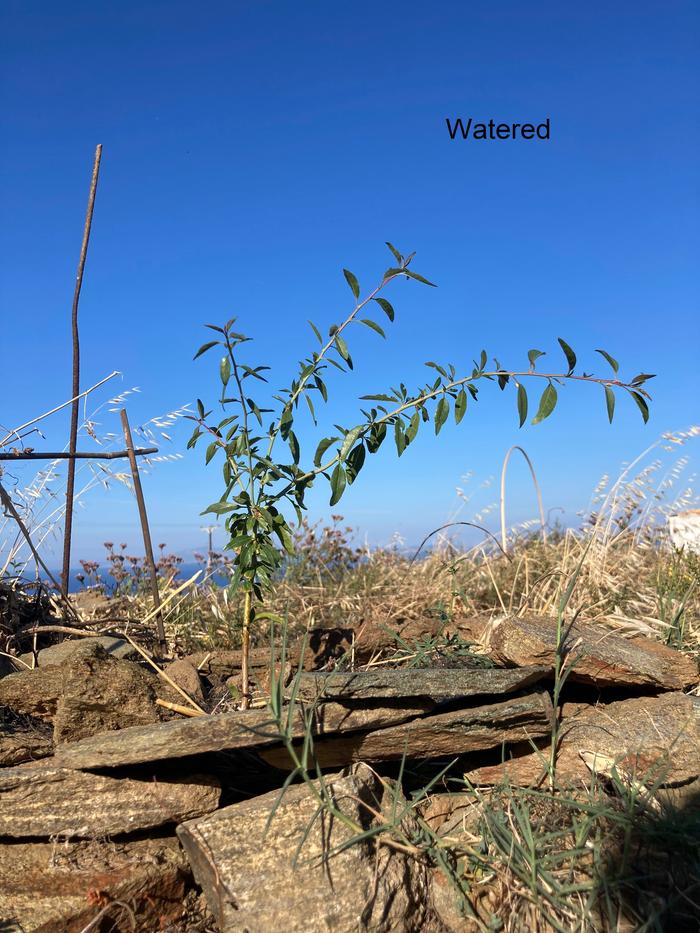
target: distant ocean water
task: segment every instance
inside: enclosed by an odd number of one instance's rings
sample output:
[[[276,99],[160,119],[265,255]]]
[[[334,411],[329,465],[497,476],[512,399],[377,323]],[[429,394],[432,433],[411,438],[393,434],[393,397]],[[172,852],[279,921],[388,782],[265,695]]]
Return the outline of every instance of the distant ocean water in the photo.
[[[185,562],[179,565],[176,581],[184,582],[190,578],[199,570],[204,570],[203,564],[195,562]],[[78,578],[79,575],[84,575],[81,566],[70,570],[69,583],[69,592],[78,592],[87,588],[88,581],[81,582]],[[106,572],[104,567],[100,566],[98,573],[109,591],[114,583],[113,578]],[[210,579],[219,586],[225,586],[229,580],[225,574],[214,574]],[[52,574],[56,580],[60,580],[61,571],[57,569],[51,569]],[[42,573],[40,578],[48,583],[48,577]],[[26,575],[25,579],[31,580],[33,578]]]

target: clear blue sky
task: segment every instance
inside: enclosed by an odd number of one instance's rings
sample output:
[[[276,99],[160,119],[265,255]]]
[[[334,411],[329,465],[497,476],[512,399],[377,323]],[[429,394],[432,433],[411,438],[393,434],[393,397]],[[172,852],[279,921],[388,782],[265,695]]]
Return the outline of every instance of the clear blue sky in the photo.
[[[346,518],[374,541],[386,541],[395,530],[414,542],[449,516],[461,475],[472,470],[476,485],[497,473],[507,447],[520,442],[535,461],[547,507],[563,506],[572,522],[602,473],[613,473],[663,431],[698,421],[698,127],[700,8],[691,2],[561,4],[479,3],[176,2],[64,3],[4,0],[1,7],[2,137],[0,164],[3,349],[1,423],[9,428],[70,396],[70,305],[94,146],[100,141],[104,152],[80,316],[84,387],[116,368],[125,374],[112,390],[141,387],[128,406],[134,424],[218,391],[215,359],[191,360],[206,336],[201,324],[238,315],[240,327],[255,338],[251,357],[273,367],[275,386],[284,384],[313,344],[306,318],[326,327],[349,309],[343,265],[370,286],[387,266],[386,238],[417,254],[415,267],[440,285],[435,291],[402,281],[391,288],[398,317],[385,343],[369,332],[352,335],[355,375],[333,379],[325,426],[352,422],[357,397],[403,380],[411,386],[423,381],[425,360],[449,361],[466,370],[483,346],[506,366],[522,366],[530,346],[548,350],[558,362],[557,335],[573,345],[587,369],[606,370],[593,350],[601,345],[621,360],[624,375],[655,371],[651,422],[645,427],[632,403],[620,397],[616,423],[608,426],[600,388],[568,385],[551,420],[518,430],[513,396],[487,387],[459,427],[447,426],[437,441],[430,430],[398,462],[388,443],[340,504]],[[144,483],[156,538],[184,551],[203,541],[198,511],[218,496],[219,471],[197,451],[156,469]],[[138,546],[135,505],[120,486],[90,495],[76,518],[76,556],[92,556],[106,537]],[[550,141],[450,141],[444,119],[457,117],[514,122],[552,120]],[[512,470],[510,518],[516,522],[535,513],[523,465]],[[69,419],[60,415],[45,423],[45,448],[64,445]],[[312,516],[328,514],[326,487],[311,496]],[[180,428],[164,451],[183,451],[189,430]],[[100,431],[118,430],[118,418],[102,412]],[[299,432],[307,450],[315,446],[311,430]],[[495,498],[494,489],[480,493],[481,505]]]

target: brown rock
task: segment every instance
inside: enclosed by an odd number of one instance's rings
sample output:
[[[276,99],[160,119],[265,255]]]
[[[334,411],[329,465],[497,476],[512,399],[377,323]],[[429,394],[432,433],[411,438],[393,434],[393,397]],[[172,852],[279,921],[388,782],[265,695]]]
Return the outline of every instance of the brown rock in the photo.
[[[121,843],[110,842],[14,843],[0,844],[0,928],[9,931],[32,931],[36,933],[83,933],[106,907],[104,924],[90,928],[96,930],[109,929],[116,933],[153,933],[157,930],[174,929],[183,911],[182,905],[191,877],[187,863],[174,837],[159,839],[146,839]]]
[[[551,732],[553,711],[549,694],[544,691],[495,703],[426,716],[402,724],[365,733],[334,736],[314,742],[314,757],[322,767],[344,766],[354,761],[373,761],[396,760],[404,757],[422,759],[455,755],[499,746],[505,742],[520,742],[547,735]],[[269,763],[281,768],[289,768],[289,756],[284,748],[276,749],[262,749],[259,754]]]
[[[54,740],[57,745],[97,734],[158,721],[159,717],[156,705],[153,677],[135,663],[110,657],[99,644],[80,645],[62,666],[62,685],[54,719]]]
[[[53,720],[62,686],[62,671],[60,666],[52,665],[41,669],[27,670],[8,675],[0,680],[0,707],[5,707],[20,715],[29,715],[48,722]]]
[[[378,700],[386,698],[427,697],[436,701],[483,695],[505,694],[512,693],[531,685],[551,672],[551,667],[533,666],[516,669],[472,668],[410,669],[406,668],[370,670],[353,673],[302,673],[289,689],[295,689],[297,698],[311,701],[332,699],[340,702]]]
[[[123,776],[117,778],[59,768],[37,766],[30,768],[10,768],[0,771],[0,835],[14,838],[47,837],[58,834],[70,837],[89,838],[133,832],[200,816],[216,809],[220,795],[219,783],[211,777],[197,776],[165,781],[152,778],[138,780]]]
[[[613,763],[618,772],[633,780],[664,785],[688,781],[700,775],[700,716],[692,697],[679,693],[669,693],[656,697],[635,698],[596,707],[568,704],[563,706],[556,766],[557,780],[564,783],[590,783],[591,772],[585,761],[591,762],[596,770],[605,775]],[[528,786],[540,784],[545,778],[548,749],[538,754],[533,752],[495,766],[478,768],[467,773],[466,777],[474,784],[498,784],[507,776],[512,783]]]
[[[569,679],[602,687],[628,685],[648,686],[671,690],[683,689],[698,682],[698,667],[691,658],[676,650],[644,637],[626,639],[603,627],[577,622],[565,626],[563,646],[573,660]],[[553,665],[556,651],[556,620],[537,616],[507,617],[495,623],[487,635],[492,654],[499,662],[518,667],[525,665]]]
[[[0,709],[0,766],[12,766],[26,761],[30,761],[46,757],[53,753],[53,743],[50,725],[41,720],[26,716],[20,716],[7,709]]]
[[[289,933],[356,930],[411,933],[428,929],[432,919],[427,867],[420,861],[365,838],[337,853],[337,848],[371,826],[374,818],[370,810],[389,812],[392,797],[377,776],[364,765],[357,765],[349,773],[325,778],[324,784],[333,803],[356,827],[355,831],[327,813],[319,815],[318,799],[305,784],[289,787],[281,798],[277,791],[226,808],[205,818],[184,823],[177,831],[193,870],[222,931],[246,930],[259,931],[285,930]],[[415,824],[407,817],[405,828],[409,836]]]
[[[189,695],[193,699],[201,705],[204,701],[204,697],[201,678],[195,666],[184,657],[171,663],[164,668],[164,672],[169,676],[172,681]],[[178,694],[176,702],[182,702],[182,699]],[[175,694],[177,691],[170,691]]]
[[[53,763],[65,767],[81,769],[94,769],[185,757],[204,753],[249,748],[261,748],[280,743],[280,736],[267,709],[258,709],[183,720],[176,720],[99,735],[61,746],[56,752]],[[313,712],[314,732],[319,735],[341,731],[349,731],[405,721],[423,713],[433,705],[428,701],[416,699],[412,703],[393,706],[388,704],[355,709],[337,703],[323,703]],[[295,712],[294,735],[302,737],[306,729],[304,705],[300,703]]]

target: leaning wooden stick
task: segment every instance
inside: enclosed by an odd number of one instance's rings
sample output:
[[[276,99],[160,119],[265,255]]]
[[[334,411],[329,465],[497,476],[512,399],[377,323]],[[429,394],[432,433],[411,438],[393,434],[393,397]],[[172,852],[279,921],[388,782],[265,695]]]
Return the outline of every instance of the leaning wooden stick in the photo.
[[[130,463],[134,487],[142,530],[145,553],[145,559],[149,574],[155,610],[156,626],[161,654],[165,656],[167,649],[167,645],[162,614],[160,610],[161,604],[157,575],[145,503],[131,431],[126,410],[121,409],[121,418],[128,455]]]
[[[71,422],[69,444],[69,453],[75,453],[77,444],[80,384],[80,362],[78,320],[78,307],[91,229],[92,219],[102,150],[102,146],[98,144],[95,155],[82,243],[78,266],[73,300],[71,320],[73,352],[72,373],[72,395],[74,399],[71,409]],[[73,504],[75,481],[75,460],[70,458],[68,468],[66,498],[62,576],[63,596],[67,596],[69,584]]]

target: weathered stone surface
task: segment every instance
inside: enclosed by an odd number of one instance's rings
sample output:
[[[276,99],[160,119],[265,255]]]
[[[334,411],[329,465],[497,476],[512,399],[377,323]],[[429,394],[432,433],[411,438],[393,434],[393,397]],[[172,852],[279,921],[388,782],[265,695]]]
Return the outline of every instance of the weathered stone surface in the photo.
[[[624,638],[603,627],[577,622],[565,627],[564,648],[570,650],[574,661],[570,674],[571,681],[590,683],[603,687],[629,685],[647,686],[670,690],[679,690],[698,683],[698,667],[690,657],[650,639],[642,637],[631,639]],[[516,666],[535,664],[553,665],[556,647],[556,620],[537,616],[522,617],[507,617],[495,623],[488,633],[488,642],[494,657],[503,663]]]
[[[611,760],[620,774],[638,781],[649,781],[663,785],[688,781],[700,775],[700,709],[692,697],[679,693],[667,693],[657,697],[634,698],[595,707],[564,703],[557,756],[557,779],[562,782],[590,784],[591,774],[584,759],[597,763],[603,773]],[[547,750],[539,755],[533,752],[495,766],[478,768],[467,773],[469,780],[476,784],[498,784],[507,776],[511,783],[522,785],[536,785],[545,778]]]
[[[127,640],[111,636],[94,636],[81,639],[69,639],[57,644],[40,649],[37,654],[37,667],[44,667],[51,665],[60,665],[70,658],[75,651],[80,645],[91,644],[99,644],[108,655],[116,659],[131,660],[136,660],[139,656],[135,648]],[[31,666],[34,661],[34,655],[30,652],[20,656],[20,660],[24,661]]]
[[[12,766],[25,761],[30,761],[46,757],[52,754],[53,750],[52,730],[48,724],[40,720],[27,716],[20,716],[5,708],[0,708],[0,766]]]
[[[54,724],[54,740],[57,744],[106,731],[160,720],[155,701],[154,678],[139,665],[132,662],[113,658],[96,639],[77,642],[61,664],[54,664],[13,674],[0,680],[0,705],[8,708],[18,715],[29,715]]]
[[[204,702],[204,697],[201,678],[194,665],[184,657],[171,663],[164,668],[164,672],[169,676],[172,681],[189,695],[193,699],[200,704]],[[178,695],[176,702],[182,702],[182,698]]]
[[[87,838],[133,832],[204,815],[216,809],[220,796],[220,787],[216,779],[206,776],[194,776],[173,780],[141,779],[105,776],[60,768],[36,766],[31,768],[10,768],[0,771],[0,835],[14,838],[45,837],[58,834],[70,837]]]
[[[411,933],[428,929],[432,921],[427,867],[418,860],[365,839],[336,854],[330,853],[358,833],[327,813],[318,816],[318,801],[306,785],[291,786],[280,800],[277,791],[226,808],[205,818],[184,823],[177,831],[193,870],[223,933],[247,930],[253,933],[285,929],[289,933],[313,933],[331,930],[347,933],[356,930]],[[362,831],[370,827],[374,818],[368,807],[380,812],[390,807],[389,795],[376,775],[364,765],[356,765],[347,775],[327,777],[325,783],[335,806]],[[299,860],[293,856],[300,844]],[[272,808],[276,810],[268,828]]]
[[[8,675],[0,680],[0,707],[5,707],[20,715],[30,715],[42,720],[52,722],[62,687],[62,671],[60,666],[50,666],[39,670],[27,670]]]
[[[314,757],[322,767],[344,766],[354,761],[374,761],[395,760],[404,757],[421,759],[462,754],[468,752],[500,746],[504,742],[519,742],[548,735],[551,731],[553,711],[549,696],[545,691],[494,703],[431,715],[402,724],[365,733],[337,736],[319,740],[314,743]],[[281,768],[289,768],[289,758],[285,749],[261,749],[260,755],[269,763]]]
[[[100,644],[79,645],[61,667],[62,675],[61,695],[58,699],[54,721],[54,741],[57,745],[106,732],[159,721],[152,676],[135,663],[109,657]]]
[[[408,669],[378,669],[353,673],[306,673],[299,676],[297,695],[300,699],[310,700],[329,699],[341,701],[365,701],[392,697],[397,698],[423,696],[437,701],[483,695],[508,694],[527,687],[540,680],[551,671],[551,667],[531,666],[517,669],[474,668]],[[289,689],[297,689],[295,682]]]
[[[156,725],[130,728],[81,740],[58,748],[53,763],[65,767],[83,769],[110,767],[184,757],[204,753],[247,748],[259,748],[280,743],[279,735],[267,710],[248,710],[214,716],[164,722]],[[416,699],[409,704],[373,706],[355,709],[335,703],[323,703],[313,712],[314,732],[319,735],[340,731],[349,731],[405,721],[423,713],[432,706],[432,702]],[[294,731],[300,737],[305,733],[304,706],[300,703],[296,711]]]
[[[182,905],[191,877],[187,863],[174,837],[159,839],[146,839],[120,843],[110,842],[0,843],[0,928],[8,933],[83,933],[109,902],[114,904],[105,912],[103,924],[94,926],[91,930],[111,930],[115,933],[153,933],[157,930],[174,929],[183,912]]]

